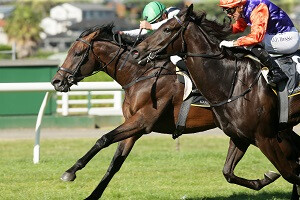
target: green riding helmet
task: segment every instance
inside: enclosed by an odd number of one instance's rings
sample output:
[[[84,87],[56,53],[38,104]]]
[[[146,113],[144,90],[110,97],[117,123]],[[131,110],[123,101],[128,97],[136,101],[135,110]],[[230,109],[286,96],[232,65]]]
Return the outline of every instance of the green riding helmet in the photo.
[[[161,3],[157,1],[153,1],[153,2],[148,3],[144,8],[142,15],[143,19],[149,22],[150,23],[152,23],[161,17],[166,10],[166,6]]]

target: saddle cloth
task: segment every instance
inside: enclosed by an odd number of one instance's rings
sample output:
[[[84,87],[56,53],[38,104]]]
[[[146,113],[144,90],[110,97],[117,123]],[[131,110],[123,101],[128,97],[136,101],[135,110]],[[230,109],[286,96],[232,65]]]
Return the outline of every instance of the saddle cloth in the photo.
[[[188,97],[193,96],[192,104],[190,105],[195,106],[206,107],[210,107],[209,103],[208,102],[201,94],[195,86],[191,80],[187,72],[180,71],[177,71],[177,78],[183,85],[184,83],[184,90],[183,101],[185,101]],[[178,68],[176,69],[178,70]]]

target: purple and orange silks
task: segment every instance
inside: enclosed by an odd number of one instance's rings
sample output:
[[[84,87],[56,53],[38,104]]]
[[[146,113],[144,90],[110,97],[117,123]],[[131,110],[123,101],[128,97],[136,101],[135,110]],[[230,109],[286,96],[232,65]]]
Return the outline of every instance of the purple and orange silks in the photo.
[[[268,0],[248,0],[244,7],[243,13],[243,17],[234,23],[232,27],[233,29],[233,33],[243,32],[247,27],[247,26],[251,26],[251,32],[246,36],[237,39],[237,44],[240,46],[249,46],[254,45],[259,43],[263,40],[266,33],[271,35],[274,34],[286,32],[290,31],[294,26],[291,20],[285,12],[277,6]]]

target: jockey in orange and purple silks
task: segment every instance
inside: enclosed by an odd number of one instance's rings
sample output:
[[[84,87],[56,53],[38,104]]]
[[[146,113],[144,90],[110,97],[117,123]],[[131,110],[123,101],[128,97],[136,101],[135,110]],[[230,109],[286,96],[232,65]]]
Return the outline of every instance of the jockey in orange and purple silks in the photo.
[[[225,46],[225,47],[244,46],[251,51],[254,55],[258,57],[262,63],[269,68],[268,80],[270,85],[275,86],[279,82],[287,80],[287,76],[282,71],[278,65],[268,53],[290,54],[295,52],[298,50],[300,43],[300,37],[298,32],[290,18],[284,11],[269,0],[221,0],[219,5],[226,12],[228,16],[233,18],[237,21],[232,26],[233,33],[243,32],[248,26],[251,26],[251,32],[246,36],[238,38],[236,41],[223,41],[220,43],[220,47]]]

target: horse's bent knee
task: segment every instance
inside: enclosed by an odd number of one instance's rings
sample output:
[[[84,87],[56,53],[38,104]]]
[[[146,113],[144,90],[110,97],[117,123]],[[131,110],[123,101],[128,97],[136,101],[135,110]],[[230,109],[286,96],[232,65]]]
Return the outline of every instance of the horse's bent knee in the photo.
[[[240,178],[235,176],[234,174],[229,172],[224,172],[223,170],[223,174],[228,183],[241,185],[246,187],[257,191],[263,188],[265,186],[263,185],[262,185],[260,180],[247,180],[247,183],[242,184],[240,181]]]

